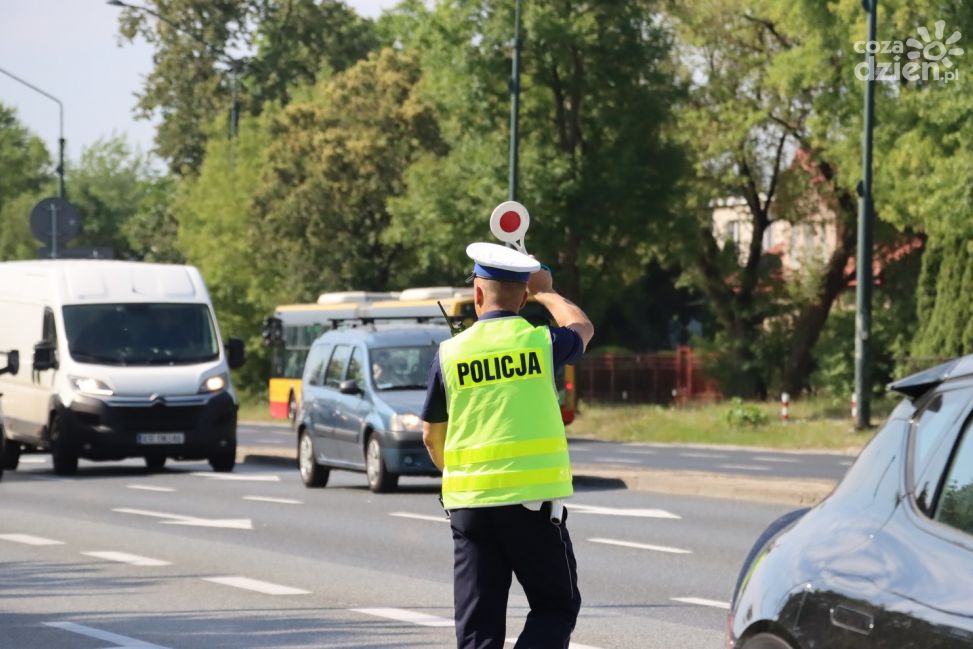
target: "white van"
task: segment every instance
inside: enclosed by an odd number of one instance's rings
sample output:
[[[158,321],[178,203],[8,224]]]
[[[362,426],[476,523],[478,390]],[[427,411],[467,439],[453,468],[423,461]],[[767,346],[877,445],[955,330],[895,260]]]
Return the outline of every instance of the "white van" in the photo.
[[[74,474],[79,457],[101,461],[143,456],[149,469],[161,469],[167,459],[207,459],[215,471],[231,471],[235,465],[237,400],[228,372],[241,366],[245,360],[242,340],[231,337],[224,349],[208,293],[197,268],[185,266],[98,260],[52,260],[0,263],[0,352],[19,352],[20,372],[0,375],[0,391],[3,395],[4,465],[16,469],[21,450],[50,450],[56,474]]]

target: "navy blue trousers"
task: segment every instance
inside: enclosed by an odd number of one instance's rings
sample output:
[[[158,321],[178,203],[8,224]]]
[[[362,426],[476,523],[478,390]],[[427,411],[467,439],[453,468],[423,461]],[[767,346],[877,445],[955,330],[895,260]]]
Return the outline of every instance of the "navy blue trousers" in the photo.
[[[520,505],[452,510],[450,519],[454,544],[454,596],[457,649],[504,649],[508,595],[514,574],[522,586],[529,602],[530,612],[514,649],[566,649],[582,603],[577,581],[577,568],[572,544],[566,527],[567,513],[559,527],[551,523],[547,504],[539,511],[532,511]]]

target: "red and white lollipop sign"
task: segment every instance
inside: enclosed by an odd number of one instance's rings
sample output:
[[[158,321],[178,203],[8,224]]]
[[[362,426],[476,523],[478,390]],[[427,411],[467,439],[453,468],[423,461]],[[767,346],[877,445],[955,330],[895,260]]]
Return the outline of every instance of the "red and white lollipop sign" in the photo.
[[[505,201],[496,207],[491,215],[490,222],[490,228],[492,233],[497,239],[526,254],[524,239],[530,223],[529,213],[523,205],[515,201]]]

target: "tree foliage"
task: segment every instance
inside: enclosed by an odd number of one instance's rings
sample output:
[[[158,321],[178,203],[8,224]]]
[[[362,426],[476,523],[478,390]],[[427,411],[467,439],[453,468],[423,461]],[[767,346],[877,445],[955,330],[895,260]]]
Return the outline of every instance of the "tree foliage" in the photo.
[[[292,102],[270,125],[271,144],[267,150],[267,165],[253,203],[254,237],[250,244],[260,251],[257,268],[271,281],[275,294],[294,299],[314,299],[322,290],[384,290],[401,283],[396,270],[402,265],[405,246],[413,244],[389,240],[386,234],[392,218],[387,208],[389,199],[405,192],[404,172],[421,154],[442,152],[443,146],[432,107],[416,93],[421,70],[412,57],[387,48],[315,87],[307,100]]]
[[[38,244],[30,233],[28,215],[31,208],[46,192],[54,189],[50,157],[42,141],[19,122],[13,109],[0,104],[0,260],[30,258],[35,255]]]

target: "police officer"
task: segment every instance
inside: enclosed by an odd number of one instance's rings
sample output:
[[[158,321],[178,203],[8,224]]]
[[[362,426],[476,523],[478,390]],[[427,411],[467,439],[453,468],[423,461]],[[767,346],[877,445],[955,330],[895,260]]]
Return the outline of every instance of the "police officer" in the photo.
[[[569,456],[554,376],[563,365],[577,363],[595,330],[582,310],[553,291],[551,274],[530,256],[496,244],[476,243],[466,249],[474,264],[473,281],[478,322],[465,331],[442,343],[432,364],[425,407],[423,440],[435,464],[443,471],[442,498],[450,517],[454,547],[454,602],[458,649],[502,649],[505,640],[507,597],[513,574],[521,583],[531,608],[514,649],[567,649],[581,605],[574,554],[562,501],[573,493]],[[518,315],[530,296],[549,310],[558,327],[535,327]]]

